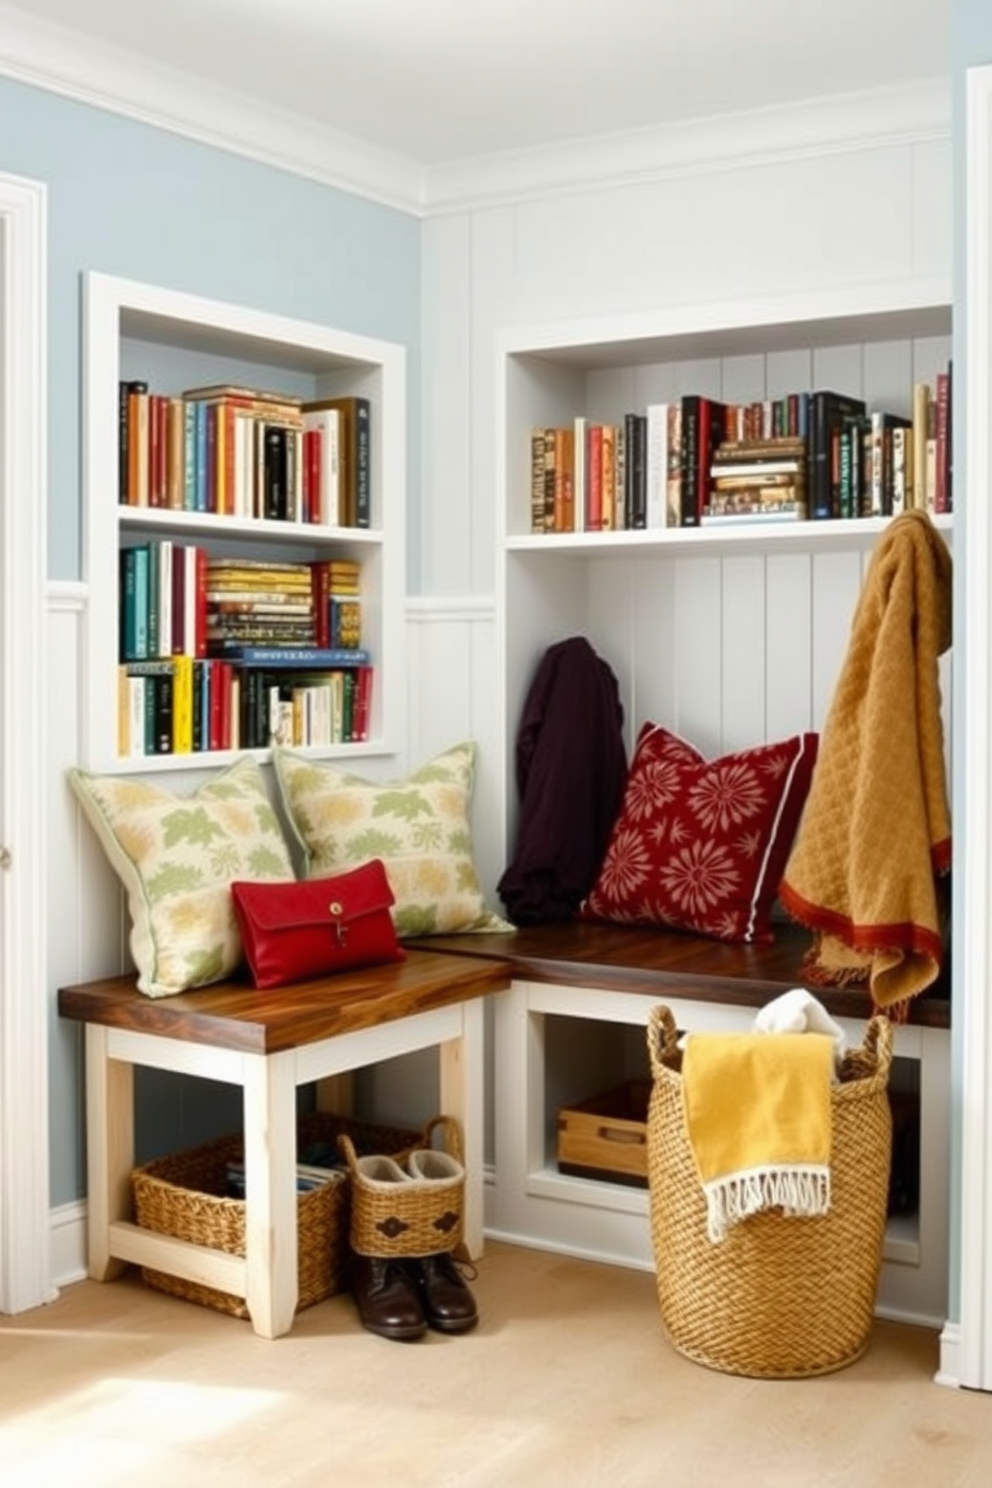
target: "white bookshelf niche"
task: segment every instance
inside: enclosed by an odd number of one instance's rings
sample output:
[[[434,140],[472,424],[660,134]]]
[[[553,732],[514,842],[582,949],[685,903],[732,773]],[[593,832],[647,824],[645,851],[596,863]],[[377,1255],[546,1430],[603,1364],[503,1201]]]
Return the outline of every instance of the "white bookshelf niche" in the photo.
[[[396,753],[401,747],[404,636],[406,428],[406,352],[402,346],[186,293],[91,272],[83,284],[84,334],[83,461],[84,479],[83,566],[89,592],[85,650],[83,760],[87,768],[106,771],[183,769],[224,764],[241,748],[122,757],[117,744],[117,673],[119,654],[119,551],[129,543],[166,539],[204,546],[212,555],[281,561],[352,559],[361,563],[362,640],[374,668],[368,736],[364,742],[322,746],[319,753],[347,758]],[[118,499],[118,391],[121,380],[146,380],[151,391],[177,396],[187,389],[223,383],[284,392],[309,400],[346,395],[367,396],[371,409],[371,514],[368,528],[344,527],[156,507],[122,505]]]

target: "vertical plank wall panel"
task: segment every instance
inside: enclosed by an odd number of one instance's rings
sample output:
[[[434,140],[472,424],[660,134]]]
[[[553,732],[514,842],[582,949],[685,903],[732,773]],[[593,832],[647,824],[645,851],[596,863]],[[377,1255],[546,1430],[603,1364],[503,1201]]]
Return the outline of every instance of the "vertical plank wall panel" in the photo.
[[[812,647],[812,558],[807,554],[773,554],[766,559],[766,643],[768,652],[765,704],[765,738],[773,741],[814,727]]]
[[[675,574],[676,612],[676,706],[675,729],[705,754],[714,754],[719,751],[723,728],[720,670],[720,649],[722,637],[722,562],[716,557],[696,557],[678,562]]]
[[[675,571],[678,559],[656,557],[638,561],[635,576],[635,610],[634,633],[636,649],[632,673],[630,711],[631,745],[636,741],[636,730],[647,720],[673,729],[677,727],[677,689],[679,670]]]
[[[851,624],[862,581],[862,562],[860,553],[826,552],[815,554],[812,561],[811,632],[813,727],[822,728],[848,646]]]
[[[719,665],[722,700],[722,727],[718,746],[720,754],[765,742],[767,673],[770,661],[766,620],[766,570],[763,554],[750,553],[737,557],[727,557],[722,560],[721,636]]]

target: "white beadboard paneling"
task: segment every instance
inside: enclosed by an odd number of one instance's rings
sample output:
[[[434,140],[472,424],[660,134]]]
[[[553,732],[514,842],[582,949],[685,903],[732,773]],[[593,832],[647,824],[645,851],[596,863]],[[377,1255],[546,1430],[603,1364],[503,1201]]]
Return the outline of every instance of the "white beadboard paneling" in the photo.
[[[624,412],[635,408],[635,372],[630,368],[593,370],[586,379],[586,412],[595,422],[608,423],[622,423]]]
[[[877,410],[891,412],[908,418],[912,415],[913,343],[903,340],[865,344],[863,351],[863,367],[864,389],[869,411]]]
[[[768,663],[765,674],[765,738],[771,742],[814,727],[812,693],[812,613],[811,609],[812,559],[804,554],[771,554],[766,561],[766,642],[768,649]]]
[[[589,566],[586,611],[580,633],[586,636],[597,653],[610,667],[617,680],[625,714],[624,725],[628,748],[632,747],[635,722],[631,703],[637,666],[637,603],[640,584],[639,566],[630,568],[624,562],[611,559]]]
[[[684,362],[679,365],[678,373],[680,393],[685,394],[699,394],[720,400],[723,394],[722,382],[723,364],[720,359],[710,359]]]
[[[464,740],[474,740],[477,750],[472,809],[473,848],[477,873],[490,905],[496,909],[494,887],[505,866],[502,821],[503,791],[500,775],[502,719],[497,714],[497,691],[492,684],[495,672],[493,604],[491,600],[482,602],[413,601],[408,608],[409,683],[408,722],[408,769],[415,769],[445,749]]]
[[[421,587],[432,593],[458,593],[464,588],[462,555],[469,551],[473,505],[467,498],[471,473],[471,418],[472,380],[462,375],[470,360],[472,309],[470,222],[464,217],[430,219],[423,224],[422,273],[421,277],[423,365],[430,370],[421,383],[423,413],[420,552],[408,554],[407,573],[420,573]]]
[[[635,658],[630,691],[626,696],[628,716],[626,721],[628,736],[633,744],[640,726],[647,720],[672,727],[676,714],[678,671],[678,621],[676,603],[675,563],[671,559],[655,558],[638,562],[636,569],[636,606],[634,617],[633,638]]]
[[[677,366],[671,363],[644,365],[635,369],[633,395],[635,408],[645,407],[652,403],[662,403],[674,401],[679,393]]]
[[[722,633],[719,654],[723,725],[719,745],[720,754],[762,743],[765,739],[765,701],[769,652],[766,630],[766,570],[764,557],[758,553],[724,559],[722,563],[722,598],[721,611]]]
[[[819,347],[814,350],[811,386],[818,389],[828,389],[859,397],[863,395],[863,349],[860,345]]]
[[[918,338],[913,342],[912,376],[914,381],[925,381],[934,389],[936,373],[946,371],[952,356],[952,340],[950,336]]]
[[[765,396],[772,398],[780,397],[798,391],[812,388],[814,384],[812,373],[812,355],[807,349],[768,353],[767,359],[766,386]]]
[[[817,553],[812,560],[811,613],[813,727],[822,728],[833,695],[850,638],[851,621],[862,585],[862,558],[858,553]]]
[[[723,730],[720,649],[722,634],[722,566],[719,558],[699,558],[679,562],[674,576],[677,601],[676,654],[677,678],[676,715],[669,725],[705,755],[719,754]]]
[[[766,398],[768,359],[759,353],[725,358],[722,363],[721,398],[728,403],[746,404]],[[791,383],[789,387],[794,388],[801,384]]]

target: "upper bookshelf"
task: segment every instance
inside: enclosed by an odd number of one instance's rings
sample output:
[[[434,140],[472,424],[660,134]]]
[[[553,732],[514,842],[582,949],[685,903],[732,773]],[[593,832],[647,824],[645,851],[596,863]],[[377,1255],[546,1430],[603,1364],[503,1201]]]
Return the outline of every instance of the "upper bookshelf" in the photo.
[[[163,769],[222,763],[226,754],[269,745],[268,701],[256,721],[247,714],[247,690],[292,696],[298,719],[292,742],[347,757],[396,751],[404,678],[402,613],[405,576],[406,366],[403,346],[155,286],[91,272],[84,277],[84,576],[89,586],[83,763],[96,770]],[[170,652],[203,658],[205,625],[215,638],[220,605],[207,601],[204,572],[217,573],[224,564],[244,573],[307,575],[312,606],[321,606],[312,634],[293,634],[302,647],[331,646],[330,609],[319,585],[343,573],[342,590],[360,620],[360,662],[367,664],[368,718],[361,729],[352,713],[357,674],[351,653],[334,659],[335,678],[325,674],[331,660],[314,658],[307,678],[279,665],[273,676],[251,675],[237,660],[236,641],[260,644],[264,603],[251,604],[253,631],[211,640],[207,649],[224,664],[237,718],[211,739],[203,717],[190,738],[185,727],[143,749],[136,717],[143,688],[166,688],[166,698],[147,702],[148,713],[171,703]],[[194,625],[190,585],[197,585],[199,651],[179,635],[178,608],[172,641],[125,636],[125,619],[133,617],[132,572],[142,588],[146,563],[157,581],[161,564],[182,565],[190,586],[177,574],[171,599],[182,604],[188,630]],[[126,432],[139,414],[128,413],[127,384],[148,399],[143,420],[157,402],[171,462],[161,488],[128,485]],[[368,459],[362,476],[342,473],[339,510],[326,482],[318,496],[330,434],[313,432],[308,406],[345,399],[332,424],[342,468],[351,457]],[[368,421],[368,438],[349,455],[350,419],[357,408]],[[148,612],[153,627],[173,624],[163,581],[160,606]],[[325,691],[312,725],[304,681]],[[203,703],[208,707],[214,669],[198,667]],[[231,454],[223,477],[215,449],[226,437]],[[228,389],[227,398],[189,398],[192,390]],[[170,676],[165,684],[133,677],[144,670]],[[282,616],[278,645],[288,645],[289,622]],[[340,728],[341,697],[347,695],[348,727]],[[303,606],[284,588],[281,598],[302,614]],[[230,415],[232,434],[218,434],[221,417]],[[329,699],[337,710],[332,727],[323,716]],[[253,409],[248,393],[268,396]],[[355,490],[361,490],[361,513],[352,505]],[[147,470],[143,434],[141,470]]]
[[[565,519],[566,530],[540,531],[535,517],[537,461],[531,438],[540,431],[565,430],[568,468],[574,462],[576,487],[589,478],[579,454],[579,440],[594,430],[617,428],[621,447],[631,442],[631,427],[623,440],[625,417],[648,425],[646,460],[651,458],[651,415],[692,395],[737,409],[801,403],[819,388],[860,400],[868,414],[886,412],[904,420],[913,417],[913,387],[947,375],[951,343],[951,310],[947,286],[928,282],[874,286],[846,292],[786,299],[674,307],[662,313],[510,329],[499,338],[497,384],[499,401],[498,488],[504,502],[500,533],[504,547],[614,554],[662,544],[690,553],[737,545],[803,546],[840,538],[837,522],[827,540],[819,522],[776,522],[759,536],[742,527],[686,531],[649,515],[645,530],[589,530],[579,517]],[[880,512],[858,520],[846,540],[855,545],[878,531]],[[742,426],[726,437],[752,439]],[[796,429],[776,426],[775,434],[796,433]]]
[[[503,724],[501,769],[505,861],[512,849],[517,811],[515,739],[531,682],[545,649],[571,635],[583,634],[612,669],[619,683],[628,749],[644,720],[660,721],[710,755],[822,726],[866,565],[889,516],[775,520],[692,527],[657,525],[640,530],[535,530],[534,431],[584,421],[621,424],[625,416],[696,394],[739,406],[819,389],[863,400],[867,411],[884,410],[909,418],[915,385],[946,371],[952,350],[950,288],[945,284],[895,282],[771,301],[715,302],[566,322],[506,327],[496,338],[496,517],[497,681]],[[950,514],[934,518],[950,537]]]

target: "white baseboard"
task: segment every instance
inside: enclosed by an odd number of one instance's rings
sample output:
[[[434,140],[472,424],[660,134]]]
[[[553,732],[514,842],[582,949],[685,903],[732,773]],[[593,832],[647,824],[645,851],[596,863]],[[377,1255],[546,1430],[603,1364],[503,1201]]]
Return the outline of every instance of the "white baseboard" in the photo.
[[[934,1378],[936,1383],[956,1388],[960,1386],[960,1324],[947,1321],[942,1331],[940,1339],[940,1365]]]
[[[51,1256],[53,1297],[59,1288],[84,1280],[87,1274],[86,1253],[86,1203],[81,1201],[51,1210]],[[959,1365],[960,1329],[957,1323],[946,1322],[942,1329],[940,1339],[940,1365],[935,1377],[936,1383],[956,1388],[960,1382]],[[933,1319],[912,1315],[886,1306],[876,1309],[876,1316],[917,1326],[929,1327],[940,1326]],[[502,1232],[490,1225],[485,1225],[487,1237],[527,1248],[545,1249],[530,1237]],[[589,1252],[579,1249],[566,1252],[580,1258],[622,1265],[614,1257],[598,1256]],[[485,1164],[484,1183],[488,1190],[494,1185],[495,1177],[491,1164]]]
[[[51,1210],[50,1250],[52,1281],[53,1288],[60,1288],[85,1279],[87,1272],[86,1219],[86,1205],[82,1200],[74,1203],[63,1205]]]

